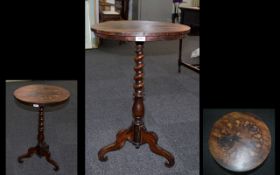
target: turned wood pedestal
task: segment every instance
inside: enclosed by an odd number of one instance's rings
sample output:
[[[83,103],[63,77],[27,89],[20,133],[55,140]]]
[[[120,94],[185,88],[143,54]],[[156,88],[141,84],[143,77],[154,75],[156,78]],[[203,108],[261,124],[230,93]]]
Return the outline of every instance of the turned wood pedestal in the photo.
[[[47,85],[27,85],[29,86],[24,86],[14,91],[14,97],[19,101],[23,103],[38,108],[39,114],[38,130],[37,141],[37,145],[34,147],[30,147],[26,153],[18,157],[18,161],[19,163],[23,163],[23,159],[31,157],[33,154],[37,154],[40,158],[45,157],[48,162],[54,166],[54,170],[57,171],[59,170],[59,167],[57,163],[52,159],[51,158],[51,154],[49,150],[49,145],[45,142],[44,129],[44,112],[45,106],[51,105],[55,105],[60,104],[64,102],[69,99],[70,95],[70,93],[65,89],[60,87]]]
[[[157,144],[158,140],[158,136],[153,132],[146,130],[143,120],[144,114],[144,54],[143,52],[144,42],[149,41],[166,40],[179,39],[184,37],[190,29],[188,26],[177,24],[159,22],[145,21],[109,21],[92,26],[92,29],[98,37],[105,39],[113,39],[123,41],[132,41],[136,43],[136,55],[134,59],[135,63],[134,69],[135,73],[134,78],[135,82],[133,86],[134,90],[133,97],[134,95],[134,100],[132,110],[133,120],[131,125],[128,129],[124,129],[119,131],[116,136],[116,141],[113,143],[100,149],[98,153],[98,157],[100,161],[106,161],[108,157],[104,155],[109,152],[114,151],[121,149],[124,145],[126,141],[130,141],[137,149],[143,144],[148,144],[152,152],[161,156],[167,159],[166,166],[171,168],[175,163],[174,156],[169,152],[161,147]]]

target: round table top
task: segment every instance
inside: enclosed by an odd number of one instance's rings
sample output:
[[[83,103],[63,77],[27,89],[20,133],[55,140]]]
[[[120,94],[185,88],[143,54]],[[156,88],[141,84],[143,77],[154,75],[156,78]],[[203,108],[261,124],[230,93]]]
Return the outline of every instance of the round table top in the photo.
[[[236,112],[232,112],[225,115],[217,121],[215,123],[210,134],[209,143],[209,149],[211,154],[214,158],[218,164],[227,169],[237,172],[243,172],[251,170],[257,167],[264,162],[268,155],[270,151],[271,145],[271,137],[269,129],[265,123],[252,114],[248,113]]]
[[[166,40],[181,39],[190,31],[190,27],[185,25],[165,22],[148,21],[130,20],[123,21],[109,21],[93,25],[91,28],[95,33],[98,37],[106,39],[112,39],[124,41],[149,41]]]
[[[34,85],[30,85],[24,86],[19,88],[14,91],[14,97],[18,100],[24,103],[30,104],[47,105],[53,105],[59,103],[61,103],[69,99],[70,95],[69,91],[61,87],[50,85],[36,84],[32,84]]]

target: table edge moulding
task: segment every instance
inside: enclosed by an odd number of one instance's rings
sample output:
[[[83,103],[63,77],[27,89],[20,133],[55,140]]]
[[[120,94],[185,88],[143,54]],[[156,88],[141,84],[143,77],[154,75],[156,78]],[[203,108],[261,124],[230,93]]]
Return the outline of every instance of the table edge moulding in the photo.
[[[107,21],[102,23],[96,24],[91,27],[92,31],[94,31],[97,36],[104,39],[108,39],[124,41],[137,41],[137,37],[145,37],[144,43],[146,41],[174,40],[183,38],[190,31],[190,27],[185,25],[180,24],[176,24],[165,22],[143,21],[132,20],[128,21],[126,20],[122,20],[124,21]],[[165,28],[160,31],[151,30],[153,29],[147,26],[149,26],[150,25],[155,25],[155,27],[161,27]],[[135,26],[139,22],[141,22],[141,26]],[[125,28],[123,27],[128,27],[127,26],[132,28],[123,29]],[[132,24],[130,26],[126,25],[128,24]],[[120,27],[118,28],[113,28],[115,27]],[[139,40],[139,41],[143,41],[144,40]],[[135,27],[139,27],[138,29]]]

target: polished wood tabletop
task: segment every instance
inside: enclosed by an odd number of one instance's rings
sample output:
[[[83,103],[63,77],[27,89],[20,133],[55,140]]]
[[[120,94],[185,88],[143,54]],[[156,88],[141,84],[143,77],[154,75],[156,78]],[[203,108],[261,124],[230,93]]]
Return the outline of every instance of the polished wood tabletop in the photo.
[[[93,25],[91,28],[99,38],[110,39],[125,41],[147,41],[168,40],[181,39],[190,31],[190,27],[185,25],[165,22],[148,21],[132,20],[126,20],[122,21],[109,21]]]
[[[216,161],[223,167],[232,171],[239,172],[243,172],[255,169],[257,167],[263,163],[268,156],[270,151],[271,145],[271,135],[268,126],[260,119],[253,114],[249,113],[237,112],[232,112],[225,115],[217,121],[215,123],[210,134],[209,143],[209,149],[211,154]]]
[[[69,91],[61,87],[51,85],[37,84],[32,84],[34,85],[30,85],[24,86],[19,88],[14,91],[14,97],[18,100],[24,103],[31,104],[48,105],[52,105],[63,102],[69,99],[70,95]]]

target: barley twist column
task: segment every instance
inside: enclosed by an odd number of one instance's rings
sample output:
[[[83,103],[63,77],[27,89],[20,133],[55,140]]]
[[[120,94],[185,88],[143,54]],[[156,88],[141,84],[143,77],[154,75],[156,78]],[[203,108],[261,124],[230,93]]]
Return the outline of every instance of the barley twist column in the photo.
[[[141,130],[143,129],[145,130],[143,119],[144,115],[144,88],[144,72],[143,70],[144,66],[143,59],[144,61],[143,47],[144,43],[142,42],[136,42],[136,55],[134,60],[136,64],[134,68],[135,72],[134,81],[135,79],[134,88],[134,92],[133,97],[134,95],[134,101],[132,109],[132,111],[134,119],[133,124],[134,136],[133,141],[137,149],[138,148],[139,148],[141,144]]]
[[[44,106],[41,106],[40,104],[39,111],[39,119],[38,134],[38,138],[37,136],[38,141],[38,145],[42,145],[44,141]]]

